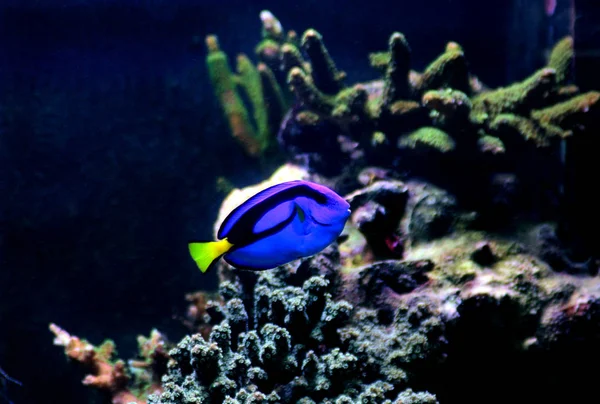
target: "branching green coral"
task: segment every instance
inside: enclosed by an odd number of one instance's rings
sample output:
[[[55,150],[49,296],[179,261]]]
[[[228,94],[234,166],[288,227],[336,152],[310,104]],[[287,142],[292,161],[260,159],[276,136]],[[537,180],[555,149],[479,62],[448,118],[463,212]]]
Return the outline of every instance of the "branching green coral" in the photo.
[[[478,141],[478,145],[481,152],[486,153],[496,154],[500,154],[505,152],[505,148],[504,144],[501,139],[493,136],[487,135],[483,135],[485,136],[480,137]]]
[[[573,38],[570,36],[566,36],[555,45],[551,52],[547,66],[555,70],[556,72],[556,81],[558,85],[564,85],[569,79],[571,75],[573,64],[574,49],[573,48]]]
[[[366,89],[361,85],[357,85],[339,92],[335,100],[335,107],[332,112],[332,116],[340,118],[346,118],[355,117],[356,120],[362,122],[367,122],[370,118],[372,113],[368,108],[368,95]]]
[[[389,38],[387,51],[371,53],[369,57],[372,66],[382,73],[381,79],[347,88],[342,84],[344,73],[338,69],[326,48],[321,36],[315,29],[307,29],[299,40],[294,31],[285,32],[280,23],[269,11],[260,14],[263,25],[263,38],[256,51],[260,59],[274,70],[272,74],[261,74],[263,94],[268,106],[290,105],[285,96],[292,95],[300,107],[298,114],[314,113],[319,117],[311,127],[318,132],[318,124],[331,125],[336,133],[368,150],[361,149],[356,155],[377,157],[390,152],[371,141],[374,131],[383,134],[386,139],[403,147],[413,147],[420,144],[446,151],[454,149],[456,142],[466,144],[461,150],[479,150],[486,153],[500,153],[506,149],[502,136],[518,133],[523,139],[531,139],[539,148],[555,145],[554,139],[564,138],[572,133],[570,118],[556,118],[566,108],[583,110],[575,105],[584,99],[571,99],[579,93],[577,87],[566,85],[573,58],[573,42],[571,37],[565,37],[554,46],[547,65],[521,82],[495,89],[488,89],[468,69],[464,48],[456,42],[448,42],[443,53],[427,66],[422,73],[410,69],[411,49],[405,36],[399,32],[393,33]],[[454,139],[437,134],[429,137],[406,136],[399,140],[398,126],[406,133],[434,126],[461,136]],[[235,107],[238,128],[246,129],[249,119]],[[265,115],[254,110],[254,119],[257,123],[259,139]],[[285,91],[270,91],[266,85],[277,90],[276,81],[287,80]],[[270,132],[280,117],[278,113],[276,118],[268,116]],[[294,125],[306,119],[288,119],[283,125]],[[478,132],[490,133],[493,137],[482,139]],[[297,153],[302,153],[303,146],[290,147]],[[239,130],[240,138],[249,131]],[[293,135],[286,138],[292,141],[299,138]],[[254,89],[249,98],[260,93]],[[577,120],[573,112],[565,112]]]
[[[500,114],[490,123],[490,128],[498,133],[501,138],[508,132],[509,134],[513,135],[517,138],[522,136],[526,140],[530,140],[539,146],[548,146],[548,140],[538,126],[532,120],[513,114]]]
[[[389,52],[374,52],[369,54],[369,60],[370,66],[378,70],[385,72],[387,68],[390,63],[391,57]]]
[[[380,79],[346,88],[343,84],[344,73],[338,69],[326,48],[321,35],[314,29],[306,30],[300,40],[294,31],[284,32],[280,22],[269,11],[263,11],[260,16],[263,23],[263,39],[255,49],[260,59],[273,70],[272,74],[261,74],[263,94],[268,106],[290,105],[286,97],[291,95],[301,107],[296,114],[314,113],[319,117],[311,127],[318,133],[318,124],[330,125],[338,130],[330,131],[360,145],[356,155],[377,157],[390,152],[371,140],[374,132],[382,133],[389,142],[405,147],[413,147],[420,144],[446,151],[454,149],[456,142],[466,145],[459,150],[479,150],[485,153],[499,153],[505,151],[503,136],[516,134],[540,147],[556,145],[555,140],[572,135],[572,121],[578,121],[584,108],[575,104],[589,102],[581,98],[572,99],[579,93],[577,87],[567,85],[573,58],[573,39],[569,36],[562,39],[554,46],[546,66],[522,81],[505,87],[489,89],[469,71],[464,48],[456,42],[448,42],[443,53],[427,66],[422,73],[410,69],[411,49],[406,37],[400,32],[393,33],[389,38],[387,51],[371,53],[369,57],[371,65],[383,74]],[[399,141],[398,126],[406,133],[433,126],[461,136],[454,139],[438,135],[421,138],[406,136]],[[233,128],[238,128],[239,138],[248,138],[248,118],[236,107],[240,104],[234,99],[232,106],[236,113]],[[259,139],[265,116],[253,110]],[[267,87],[278,89],[272,84],[286,79],[287,88],[282,91],[269,91]],[[280,117],[279,112],[275,118],[268,114],[270,132]],[[286,131],[285,125],[294,125],[306,119],[288,119],[281,130]],[[296,135],[290,135],[283,144],[287,148],[287,140],[302,142]],[[295,153],[302,153],[302,145],[294,146],[290,144]],[[481,138],[477,132],[492,134],[491,138]]]
[[[294,68],[298,68],[305,72],[310,73],[310,65],[305,62],[299,49],[295,45],[286,43],[281,48],[281,63],[282,69],[284,73],[289,72]]]
[[[433,148],[445,153],[452,151],[455,147],[455,142],[446,132],[434,127],[423,127],[414,132],[399,139],[399,147],[417,148],[419,145]]]
[[[592,120],[597,120],[600,113],[600,92],[592,91],[572,98],[568,100],[548,107],[543,109],[532,111],[531,116],[534,119],[541,125],[553,128],[558,133],[562,133],[562,137],[567,137],[570,133],[570,129],[577,125],[584,126]]]
[[[317,112],[328,114],[333,110],[333,103],[331,99],[320,91],[306,74],[299,67],[294,67],[290,72],[288,78],[288,82],[292,91],[303,104]]]
[[[470,94],[469,75],[465,57],[462,51],[454,47],[450,47],[428,66],[420,78],[418,85],[418,90],[422,93],[426,91],[441,88],[451,88]]]
[[[253,115],[256,128],[256,138],[260,152],[264,151],[268,146],[270,132],[268,124],[267,108],[266,107],[261,76],[259,72],[246,55],[240,53],[237,57],[237,69],[239,86],[245,91],[252,106]],[[268,69],[265,65],[264,69]]]
[[[253,127],[250,122],[248,112],[236,90],[236,80],[234,75],[229,66],[226,54],[220,50],[215,36],[209,36],[206,40],[207,47],[209,52],[206,60],[209,76],[213,86],[216,95],[220,102],[224,112],[229,122],[231,132],[234,138],[243,145],[249,154],[255,156],[260,153],[260,145],[256,138],[256,134]]]
[[[389,59],[387,66],[385,77],[385,85],[382,100],[382,104],[389,107],[395,101],[402,99],[407,99],[411,97],[411,90],[409,86],[408,78],[410,67],[410,48],[406,39],[403,34],[396,32],[390,37],[389,44]]]
[[[457,124],[466,123],[472,107],[469,97],[464,93],[460,91],[451,89],[443,90],[432,90],[425,93],[422,98],[422,104],[430,110],[430,116],[434,122],[441,124],[448,124],[453,122]]]
[[[390,113],[393,115],[400,116],[405,115],[416,112],[421,109],[421,106],[417,101],[403,100],[401,101],[397,101],[393,103],[390,107]]]
[[[268,66],[272,70],[277,72],[281,69],[286,76],[293,67],[300,67],[304,69],[310,66],[305,63],[298,49],[299,43],[296,33],[292,31],[285,32],[279,20],[268,10],[264,10],[260,13],[260,17],[262,24],[262,39],[255,49],[255,52],[259,59]]]
[[[270,132],[276,130],[280,124],[281,117],[285,114],[287,108],[287,104],[282,91],[271,69],[265,63],[260,63],[256,66],[260,76],[263,92],[266,110],[269,111],[268,118],[268,124],[267,128]],[[270,136],[270,133],[266,135],[266,137]]]
[[[315,29],[309,29],[304,34],[302,38],[302,46],[311,61],[311,72],[313,81],[320,90],[327,94],[335,94],[343,88],[343,81],[345,74],[337,69],[333,60],[329,54],[323,43],[321,35]]]
[[[228,120],[232,135],[245,149],[249,155],[257,157],[263,154],[271,144],[273,128],[270,122],[279,122],[277,115],[283,113],[283,108],[268,110],[266,95],[263,89],[262,76],[269,75],[267,66],[262,67],[262,75],[247,57],[241,53],[237,58],[237,75],[233,74],[229,66],[226,54],[219,49],[217,38],[211,35],[206,38],[206,43],[208,50],[206,61],[209,74],[215,93]],[[250,119],[248,109],[244,104],[237,90],[242,89],[247,95],[252,107],[253,120]],[[276,93],[281,91],[273,87],[268,90]],[[275,81],[268,83],[278,88],[277,83]],[[279,105],[281,100],[277,100]]]
[[[540,70],[522,82],[516,83],[510,86],[500,88],[479,94],[472,100],[473,108],[471,115],[471,121],[478,123],[492,120],[498,115],[504,113],[525,113],[533,107],[537,105],[543,105],[543,100],[546,93],[552,89],[556,83],[556,70],[549,68],[545,68]]]

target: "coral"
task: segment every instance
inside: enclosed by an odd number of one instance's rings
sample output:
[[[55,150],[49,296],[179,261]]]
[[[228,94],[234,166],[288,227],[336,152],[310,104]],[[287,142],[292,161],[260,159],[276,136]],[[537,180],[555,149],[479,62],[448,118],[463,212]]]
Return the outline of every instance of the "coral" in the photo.
[[[398,100],[410,98],[412,90],[409,85],[408,77],[410,66],[410,47],[404,35],[400,33],[395,33],[391,35],[389,42],[389,52],[387,59],[382,65],[385,69],[385,73],[386,77],[384,91],[382,97],[382,103],[388,107]]]
[[[497,133],[500,132],[505,139],[512,133],[513,137],[522,136],[525,140],[534,142],[535,146],[546,146],[549,144],[548,140],[541,131],[541,128],[529,119],[516,115],[508,113],[504,113],[496,116],[490,124],[490,129]]]
[[[520,236],[511,238],[470,229],[472,216],[458,211],[457,201],[444,190],[423,182],[394,180],[382,169],[371,168],[360,174],[367,185],[346,196],[354,212],[343,237],[335,244],[316,256],[261,274],[251,283],[243,272],[224,272],[230,281],[223,281],[227,303],[224,308],[226,341],[221,343],[214,334],[206,340],[200,338],[179,348],[192,352],[193,346],[223,345],[232,351],[220,363],[213,380],[230,383],[220,376],[233,366],[230,362],[238,354],[249,357],[249,369],[256,365],[262,370],[248,371],[246,377],[256,377],[258,381],[236,380],[227,391],[239,402],[245,402],[248,390],[279,402],[392,402],[403,399],[418,402],[438,402],[434,394],[410,392],[414,387],[443,393],[454,389],[444,381],[460,367],[461,355],[474,355],[467,340],[481,345],[485,353],[499,349],[510,357],[525,360],[531,355],[552,357],[555,347],[570,347],[579,338],[591,344],[597,331],[594,325],[599,319],[600,286],[589,263],[581,264],[570,262],[547,226],[524,227]],[[272,330],[279,330],[285,343],[278,361],[278,377],[293,371],[298,372],[273,384],[264,356]],[[183,398],[192,391],[204,391],[213,384],[199,384],[191,366],[183,377],[178,372],[187,365],[172,364],[176,378],[172,387]],[[322,314],[332,304],[340,304],[332,313],[343,311],[343,319],[328,331],[322,322],[331,317]],[[391,252],[390,236],[398,236],[399,250]],[[257,345],[253,354],[247,348],[248,334]],[[163,395],[163,402],[186,402]],[[319,302],[316,310],[313,315],[308,302]],[[589,326],[583,325],[583,318],[593,319]],[[488,346],[485,341],[497,340],[498,345]],[[318,293],[306,284],[319,285]],[[295,362],[285,355],[295,352]]]
[[[262,24],[262,41],[257,45],[255,52],[259,59],[270,67],[274,72],[278,72],[280,68],[280,63],[284,62],[287,71],[295,66],[310,68],[307,66],[303,66],[302,58],[298,49],[299,41],[295,31],[291,31],[285,32],[279,20],[268,10],[264,10],[260,13],[260,17]]]
[[[404,393],[406,381],[390,376],[396,372],[403,373],[384,359],[386,350],[394,348],[399,359],[401,355],[415,355],[425,359],[428,348],[417,344],[427,343],[425,336],[417,336],[418,323],[410,326],[399,319],[395,330],[388,331],[396,334],[393,347],[381,339],[369,349],[377,349],[378,363],[368,359],[376,354],[365,351],[366,338],[356,326],[343,327],[351,322],[353,307],[344,300],[332,300],[333,284],[323,275],[310,276],[319,266],[310,266],[294,274],[283,268],[260,274],[250,296],[246,294],[239,283],[221,282],[221,293],[225,300],[223,308],[224,320],[214,327],[207,340],[199,334],[186,337],[170,352],[169,372],[163,379],[164,393],[150,397],[149,403],[174,403],[269,402],[286,403],[309,402],[346,402],[343,400],[372,400],[362,402],[382,402]],[[358,326],[367,327],[363,333],[369,335],[369,325],[360,313]]]
[[[473,98],[472,120],[477,123],[492,120],[499,114],[514,113],[519,113],[530,109],[535,106],[542,105],[546,93],[554,87],[556,83],[556,71],[551,68],[544,68],[535,73],[531,76],[523,81],[510,86],[484,92]]]
[[[454,43],[450,46],[447,46],[446,51],[443,53],[426,68],[422,75],[419,76],[416,86],[417,92],[423,93],[429,90],[441,88],[451,88],[466,93],[470,93],[469,75],[465,56],[461,48],[455,48]]]
[[[548,67],[553,68],[556,72],[556,78],[557,84],[562,85],[567,84],[572,72],[574,51],[573,46],[573,39],[571,36],[567,36],[558,41],[550,54],[548,62]]]
[[[483,232],[462,230],[436,236],[429,240],[406,245],[402,259],[381,261],[345,268],[341,276],[340,296],[360,308],[362,332],[346,326],[342,331],[358,336],[364,349],[371,349],[363,361],[374,361],[393,358],[403,372],[387,370],[386,382],[397,376],[405,381],[408,374],[417,385],[426,377],[425,385],[438,384],[434,379],[448,377],[435,374],[436,363],[449,363],[452,369],[460,368],[461,356],[479,355],[471,351],[475,345],[478,353],[500,349],[515,360],[526,361],[529,356],[553,358],[558,346],[566,352],[581,340],[589,347],[597,341],[598,327],[599,284],[590,262],[579,264],[570,262],[546,226],[528,228],[525,238],[508,239]],[[424,323],[433,329],[423,333],[428,337],[422,340],[414,327],[408,347],[393,353],[398,323],[418,327]],[[405,228],[403,236],[410,238],[410,228]],[[548,261],[544,262],[535,256],[539,252]],[[407,211],[408,204],[396,209]],[[498,340],[499,345],[489,345]],[[371,203],[365,198],[362,203]]]
[[[294,67],[290,70],[289,77],[289,81],[290,89],[302,105],[306,106],[318,113],[329,114],[333,109],[333,100],[320,91],[309,78],[305,72],[300,67]]]
[[[478,141],[478,145],[481,152],[486,153],[490,153],[494,154],[505,153],[505,148],[503,142],[498,138],[493,136],[487,135],[483,135],[485,136],[480,137]]]
[[[437,366],[445,360],[446,354],[445,326],[437,309],[429,304],[426,299],[417,299],[401,305],[390,315],[391,319],[381,318],[381,312],[371,309],[362,309],[356,313],[357,325],[346,327],[340,330],[342,338],[349,346],[350,352],[356,352],[359,362],[364,364],[364,372],[375,378],[379,378],[393,388],[402,389],[409,385],[415,378],[418,371],[424,368]]]
[[[369,165],[398,167],[400,172],[419,177],[446,188],[451,177],[461,175],[465,181],[486,189],[490,170],[514,173],[523,184],[543,184],[548,193],[558,197],[560,185],[558,178],[539,180],[553,171],[541,168],[553,163],[557,170],[562,162],[547,156],[557,155],[562,141],[576,132],[591,126],[596,104],[594,92],[580,95],[577,87],[569,84],[573,53],[573,41],[571,37],[562,38],[552,50],[547,65],[520,82],[494,89],[487,88],[469,69],[466,49],[456,42],[448,42],[443,52],[421,72],[411,69],[411,49],[408,38],[400,32],[391,33],[386,51],[369,54],[371,65],[381,74],[372,81],[353,84],[345,83],[344,76],[328,52],[321,34],[312,27],[299,37],[293,31],[285,32],[276,17],[266,11],[260,14],[263,22],[263,39],[256,49],[258,58],[273,70],[273,75],[282,85],[285,98],[292,107],[282,120],[277,139],[292,161],[305,167],[309,173],[331,179],[336,186],[353,180],[357,171]],[[430,167],[423,167],[422,160],[415,155],[414,147],[423,150],[430,149],[444,152],[428,156]],[[471,198],[473,202],[484,204],[490,202],[484,198],[473,199],[468,190],[456,188],[457,198]],[[540,160],[533,169],[523,169],[530,161],[530,153]],[[449,175],[442,177],[437,173],[447,170]]]
[[[67,357],[82,364],[90,373],[83,379],[82,383],[105,391],[111,398],[111,404],[146,404],[146,398],[149,394],[162,391],[160,380],[166,370],[168,345],[164,338],[157,330],[153,330],[149,338],[138,336],[139,354],[140,358],[131,360],[127,363],[121,360],[114,360],[115,350],[115,345],[112,341],[107,340],[97,347],[88,342],[70,334],[55,324],[50,324],[49,329],[55,335],[54,344],[64,347]]]
[[[206,37],[206,43],[208,50],[206,61],[209,74],[215,93],[228,120],[233,137],[243,146],[249,155],[258,157],[266,153],[273,144],[273,128],[278,125],[285,108],[283,97],[271,70],[266,65],[260,64],[256,68],[245,54],[239,54],[237,58],[237,74],[233,74],[229,66],[226,54],[219,47],[216,35]],[[252,107],[253,116],[250,120],[248,109],[244,104],[238,90],[243,90]]]
[[[423,127],[408,135],[401,137],[398,142],[399,147],[417,148],[420,145],[433,148],[445,153],[451,151],[455,148],[455,142],[448,134],[441,130],[434,127]]]
[[[531,117],[550,132],[556,133],[562,137],[567,137],[572,133],[569,129],[578,126],[584,126],[588,124],[597,117],[600,112],[600,92],[592,91],[577,96],[563,102],[542,109],[531,111]]]
[[[323,43],[321,35],[313,29],[309,29],[303,34],[301,45],[312,62],[311,65],[311,73],[314,84],[325,93],[330,94],[336,94],[344,87],[342,81],[345,77],[345,73],[338,71],[333,61]]]
[[[451,89],[443,90],[432,90],[425,93],[422,98],[422,105],[431,110],[430,115],[433,121],[440,125],[452,125],[452,122],[460,121],[464,122],[466,117],[468,117],[472,107],[470,100],[466,94],[460,91]]]
[[[220,312],[220,307],[222,304],[219,294],[215,292],[199,291],[185,295],[185,299],[190,303],[186,315],[182,320],[183,324],[187,326],[191,331],[199,333],[204,337],[207,338],[211,331],[213,326],[222,320],[222,316]]]

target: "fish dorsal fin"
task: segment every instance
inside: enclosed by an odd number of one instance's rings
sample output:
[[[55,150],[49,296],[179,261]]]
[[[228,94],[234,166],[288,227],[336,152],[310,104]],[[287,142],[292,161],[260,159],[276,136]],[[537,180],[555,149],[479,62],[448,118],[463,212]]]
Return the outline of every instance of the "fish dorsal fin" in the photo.
[[[303,185],[305,182],[301,180],[294,180],[275,185],[265,189],[247,200],[242,204],[236,208],[229,214],[221,225],[217,235],[219,239],[226,237],[232,228],[240,219],[245,214],[252,208],[264,202],[273,197],[282,191],[290,189],[297,186]]]

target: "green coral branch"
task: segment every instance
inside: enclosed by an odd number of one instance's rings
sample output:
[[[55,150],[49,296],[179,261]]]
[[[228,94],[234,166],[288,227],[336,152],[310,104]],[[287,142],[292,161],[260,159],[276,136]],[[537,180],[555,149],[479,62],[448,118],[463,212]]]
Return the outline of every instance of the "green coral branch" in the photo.
[[[291,100],[304,107],[299,113],[307,115],[289,122],[325,122],[335,125],[347,139],[375,149],[388,142],[395,144],[398,140],[398,126],[405,133],[417,133],[418,128],[426,129],[417,136],[404,136],[398,144],[402,147],[426,145],[445,151],[454,149],[454,141],[474,143],[465,149],[495,154],[505,152],[504,137],[516,134],[542,148],[554,144],[553,139],[565,138],[573,133],[573,125],[591,114],[584,115],[585,105],[596,108],[593,94],[582,97],[578,95],[578,88],[568,83],[573,57],[573,37],[565,37],[556,44],[551,53],[547,65],[522,81],[504,87],[489,89],[469,71],[464,48],[457,42],[448,42],[443,52],[421,72],[410,69],[411,49],[405,35],[395,31],[389,38],[387,51],[369,54],[370,64],[382,73],[380,79],[348,87],[343,84],[344,73],[337,68],[324,43],[321,35],[314,29],[306,29],[300,40],[294,31],[285,31],[278,20],[268,11],[263,11],[260,16],[263,23],[263,38],[255,50],[263,65],[258,69],[262,87],[257,88],[247,85],[256,81],[256,74],[240,74],[233,79],[245,78],[245,84],[238,84],[246,89],[254,109],[253,121],[257,127],[248,127],[249,120],[235,96],[227,107],[237,113],[241,134],[256,141],[258,150],[263,150],[264,142],[279,121],[268,114],[273,109],[284,111]],[[446,138],[438,133],[420,138],[425,133],[429,133],[435,125],[451,133],[462,133],[459,139]],[[376,131],[385,142],[374,142],[372,138]],[[286,81],[284,90],[278,89],[277,83]],[[230,89],[231,81],[222,87]],[[318,115],[318,120],[305,118]],[[259,99],[262,90],[263,104]],[[278,118],[284,112],[276,112]]]
[[[288,84],[298,100],[303,104],[319,113],[330,114],[334,107],[334,104],[332,98],[321,92],[314,84],[308,75],[303,70],[298,67],[294,67],[290,72],[288,76]]]
[[[283,71],[288,73],[294,68],[299,68],[303,71],[310,74],[311,69],[309,64],[304,60],[300,51],[296,45],[287,43],[281,47],[281,63]]]
[[[237,74],[233,73],[230,68],[227,56],[219,47],[217,37],[212,34],[205,39],[208,50],[206,61],[209,77],[221,106],[228,121],[232,135],[244,148],[249,155],[255,157],[262,156],[271,145],[274,133],[285,110],[284,101],[277,81],[270,78],[272,74],[266,65],[258,69],[245,54],[237,55]],[[240,94],[240,90],[245,93],[250,103],[248,108],[244,103]],[[250,118],[249,106],[252,109],[252,119]],[[271,96],[275,97],[275,103],[270,98]]]
[[[430,116],[435,123],[446,124],[452,122],[467,123],[472,107],[471,101],[467,95],[461,91],[450,89],[432,90],[425,93],[422,98],[422,105],[430,110]]]
[[[423,127],[414,132],[399,139],[398,146],[402,148],[408,147],[414,149],[420,146],[424,146],[432,148],[444,153],[454,150],[455,146],[455,141],[446,132],[434,127]]]
[[[505,153],[505,148],[504,144],[501,139],[497,137],[489,135],[482,135],[478,140],[478,145],[481,152],[483,153],[500,154]]]
[[[535,124],[532,120],[513,114],[500,114],[494,119],[490,125],[490,128],[499,134],[500,138],[506,133],[514,134],[522,136],[526,140],[532,141],[538,146],[548,146],[549,142],[539,126]]]
[[[533,105],[543,105],[544,98],[547,94],[556,84],[556,71],[551,68],[545,68],[538,71],[524,81],[508,86],[482,93],[474,97],[472,101],[473,107],[471,118],[473,122],[478,123],[494,119],[497,115],[505,113],[517,113],[528,110]]]
[[[312,78],[317,87],[321,89],[324,93],[331,94],[335,94],[344,88],[343,81],[345,77],[345,73],[337,69],[334,62],[326,48],[323,42],[322,37],[315,29],[309,29],[304,34],[302,38],[302,46],[311,61],[312,73]]]
[[[584,125],[593,119],[597,120],[600,115],[600,92],[594,91],[590,91],[560,103],[541,109],[532,111],[530,116],[542,126],[558,128],[557,131],[565,133],[560,137],[565,137],[569,135],[569,130],[577,126]]]
[[[570,36],[566,36],[557,43],[552,50],[549,57],[548,66],[556,71],[556,83],[563,86],[569,80],[572,73],[574,55],[573,42],[573,38]]]
[[[384,89],[382,99],[383,105],[388,106],[397,100],[410,98],[411,92],[408,77],[410,69],[410,47],[406,39],[402,33],[396,32],[390,37],[389,44],[389,54],[385,76]]]
[[[243,54],[239,54],[237,58],[237,70],[239,78],[239,86],[244,90],[247,95],[252,107],[253,114],[256,130],[255,134],[259,149],[262,153],[268,146],[270,131],[268,124],[268,115],[261,76],[257,68],[252,63],[247,56]]]
[[[470,92],[469,75],[465,56],[463,52],[452,47],[448,49],[428,66],[420,78],[417,88],[421,93],[429,90],[441,88],[452,88],[463,92],[469,94]]]

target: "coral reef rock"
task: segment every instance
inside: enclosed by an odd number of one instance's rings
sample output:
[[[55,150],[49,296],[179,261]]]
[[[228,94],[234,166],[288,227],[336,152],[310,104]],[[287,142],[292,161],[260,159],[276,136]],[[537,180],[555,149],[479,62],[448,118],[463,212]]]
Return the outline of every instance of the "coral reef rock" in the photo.
[[[426,359],[438,355],[444,342],[434,339],[427,348],[426,336],[417,333],[428,332],[433,336],[435,325],[422,319],[428,330],[423,330],[420,324],[407,324],[403,315],[399,314],[397,324],[389,330],[378,329],[376,334],[370,328],[378,322],[370,312],[358,314],[359,322],[353,326],[353,306],[344,300],[332,300],[331,283],[322,275],[310,276],[317,268],[307,268],[294,274],[283,267],[271,272],[264,272],[258,277],[252,295],[244,294],[240,285],[223,281],[221,288],[224,303],[222,307],[223,321],[213,327],[208,340],[197,334],[184,338],[169,354],[172,358],[168,365],[168,373],[163,379],[164,393],[150,397],[149,404],[166,403],[292,403],[401,402],[402,397],[410,397],[418,403],[435,403],[435,396],[427,393],[416,393],[406,388],[408,375],[395,365],[405,360],[399,352],[391,361],[386,354],[390,344],[403,344],[405,355]],[[437,331],[436,336],[441,337],[444,333]],[[394,335],[394,339],[388,339],[387,334]]]

